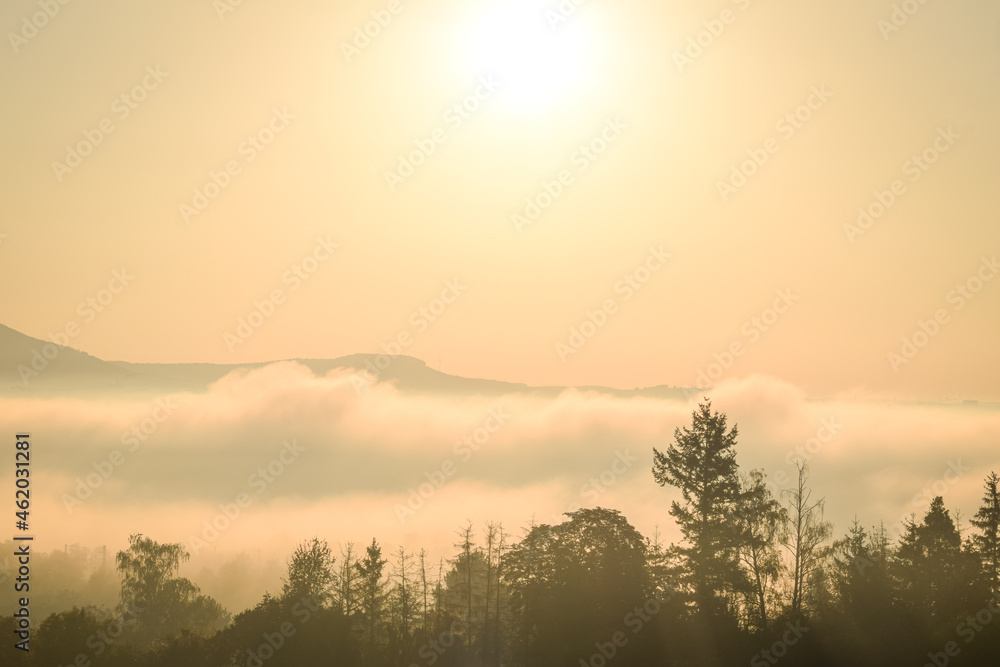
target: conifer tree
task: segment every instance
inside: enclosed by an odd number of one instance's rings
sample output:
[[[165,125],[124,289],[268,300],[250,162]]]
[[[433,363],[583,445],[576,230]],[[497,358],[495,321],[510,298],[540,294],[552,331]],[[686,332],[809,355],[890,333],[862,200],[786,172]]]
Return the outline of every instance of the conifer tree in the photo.
[[[354,564],[360,577],[360,597],[361,609],[364,616],[365,637],[370,649],[374,649],[379,645],[381,637],[380,633],[383,622],[383,607],[385,600],[385,585],[383,579],[384,568],[388,561],[382,558],[382,550],[374,538],[371,545],[366,548],[366,557]]]
[[[664,453],[654,449],[653,477],[660,486],[672,485],[680,490],[684,502],[672,501],[670,512],[680,527],[685,542],[678,550],[686,563],[697,606],[703,612],[714,614],[722,607],[721,600],[745,589],[746,581],[738,563],[738,532],[732,529],[731,519],[734,515],[740,491],[735,451],[738,433],[736,425],[727,431],[726,415],[711,411],[711,402],[705,399],[692,414],[692,425],[674,430],[674,441]]]
[[[980,531],[972,537],[973,547],[981,562],[985,581],[993,593],[1000,592],[1000,488],[1000,479],[994,471],[985,480],[984,496],[980,507],[971,522]]]

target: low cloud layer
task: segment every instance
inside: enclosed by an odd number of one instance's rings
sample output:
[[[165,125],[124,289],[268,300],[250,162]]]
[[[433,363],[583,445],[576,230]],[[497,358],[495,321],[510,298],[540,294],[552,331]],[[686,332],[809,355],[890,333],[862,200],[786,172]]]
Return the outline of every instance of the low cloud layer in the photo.
[[[568,390],[553,399],[525,393],[498,397],[413,396],[382,382],[359,393],[349,373],[337,370],[322,378],[291,362],[229,375],[202,394],[175,394],[155,400],[0,399],[0,425],[8,433],[27,428],[33,436],[34,526],[41,544],[56,548],[69,544],[122,548],[131,532],[142,532],[162,541],[184,542],[193,555],[189,574],[216,583],[226,578],[213,570],[241,553],[267,566],[266,582],[297,541],[319,534],[333,542],[378,540],[390,546],[427,547],[435,557],[450,555],[455,529],[466,520],[499,520],[516,535],[531,520],[550,522],[569,509],[599,505],[620,509],[648,536],[658,524],[667,542],[678,538],[667,508],[678,492],[658,487],[651,476],[652,448],[667,448],[676,427],[688,424],[698,396],[687,402],[613,396]],[[970,516],[978,504],[983,476],[1000,466],[1000,411],[983,407],[904,404],[850,399],[811,401],[798,388],[770,377],[755,376],[721,383],[708,395],[740,430],[738,458],[743,469],[763,468],[776,493],[791,486],[795,459],[807,459],[816,496],[827,498],[827,515],[840,535],[856,514],[864,524],[897,522],[904,514],[923,512],[933,495],[943,495],[948,506]],[[5,466],[4,488],[11,488],[10,468]]]

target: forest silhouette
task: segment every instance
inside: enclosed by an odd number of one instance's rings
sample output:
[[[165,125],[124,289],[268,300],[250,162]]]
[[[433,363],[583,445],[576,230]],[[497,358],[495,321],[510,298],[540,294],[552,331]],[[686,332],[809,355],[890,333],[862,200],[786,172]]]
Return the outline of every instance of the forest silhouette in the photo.
[[[677,429],[667,449],[653,451],[652,481],[680,492],[667,511],[680,530],[681,541],[670,545],[639,533],[619,511],[599,507],[569,512],[558,526],[531,522],[516,535],[499,523],[467,524],[458,530],[452,558],[432,563],[425,550],[384,552],[380,543],[331,545],[317,537],[302,542],[289,557],[281,590],[266,594],[255,606],[233,615],[178,572],[188,555],[184,547],[136,534],[114,559],[121,590],[116,606],[84,605],[51,613],[33,628],[29,654],[14,648],[14,617],[0,618],[6,640],[0,648],[0,665],[67,666],[220,666],[468,667],[763,666],[1000,665],[1000,478],[993,472],[985,479],[982,500],[967,527],[937,496],[922,515],[905,520],[897,529],[855,523],[839,536],[824,518],[825,499],[814,496],[803,461],[791,488],[775,494],[761,470],[741,471],[737,461],[738,430],[706,400],[693,411],[690,424]]]

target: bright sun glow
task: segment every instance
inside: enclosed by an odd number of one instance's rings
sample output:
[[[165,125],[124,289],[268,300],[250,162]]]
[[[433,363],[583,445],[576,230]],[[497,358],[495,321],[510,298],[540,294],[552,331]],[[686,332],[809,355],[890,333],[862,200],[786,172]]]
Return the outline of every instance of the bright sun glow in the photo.
[[[490,5],[465,35],[464,53],[470,64],[480,72],[493,74],[500,82],[504,97],[520,106],[541,107],[567,100],[568,94],[585,83],[594,45],[579,11],[558,21],[554,20],[554,5],[530,0],[502,0]]]

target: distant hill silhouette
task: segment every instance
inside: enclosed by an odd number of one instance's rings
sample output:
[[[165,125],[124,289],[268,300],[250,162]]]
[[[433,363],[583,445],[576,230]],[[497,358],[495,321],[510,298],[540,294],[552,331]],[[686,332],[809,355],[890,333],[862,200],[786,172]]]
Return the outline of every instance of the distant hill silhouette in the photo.
[[[29,336],[0,324],[0,395],[19,396],[111,393],[158,394],[181,391],[204,392],[209,385],[235,370],[260,368],[276,361],[240,364],[183,363],[167,364],[106,361],[70,347],[61,348],[53,359],[44,359],[46,366],[24,384],[18,366],[31,369],[33,360],[41,368],[35,354],[53,353],[52,343]],[[495,396],[513,393],[525,393],[554,396],[568,388],[560,386],[532,387],[525,384],[450,375],[428,367],[424,361],[400,354],[379,376],[379,381],[393,382],[403,392]],[[596,386],[576,387],[583,391],[593,391],[620,397],[646,397],[684,400],[698,390],[661,385],[653,387],[625,390]],[[335,368],[362,370],[380,354],[354,354],[333,359],[290,359],[311,369],[316,375],[323,375]]]

